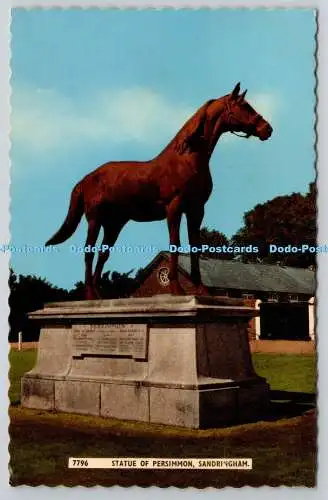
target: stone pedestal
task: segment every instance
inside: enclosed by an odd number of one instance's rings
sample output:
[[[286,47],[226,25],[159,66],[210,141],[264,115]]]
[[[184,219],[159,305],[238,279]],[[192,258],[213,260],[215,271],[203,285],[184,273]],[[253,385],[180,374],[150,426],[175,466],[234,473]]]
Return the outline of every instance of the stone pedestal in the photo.
[[[218,297],[206,297],[161,295],[148,298],[141,298],[55,303],[46,305],[44,309],[31,313],[29,319],[42,322],[37,362],[34,368],[22,378],[22,405],[27,407],[167,424],[195,428],[230,424],[259,418],[268,401],[268,385],[264,379],[256,375],[253,369],[247,334],[248,320],[257,313],[254,309],[242,306],[243,301]]]

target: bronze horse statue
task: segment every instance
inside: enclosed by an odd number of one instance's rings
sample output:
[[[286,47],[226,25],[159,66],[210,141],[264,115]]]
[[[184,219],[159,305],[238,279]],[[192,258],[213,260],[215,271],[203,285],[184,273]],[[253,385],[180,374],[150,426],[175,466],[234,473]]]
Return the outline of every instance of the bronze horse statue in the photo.
[[[183,126],[172,140],[156,157],[149,161],[130,161],[110,162],[101,166],[82,179],[73,189],[68,214],[62,226],[45,245],[54,245],[62,243],[73,235],[84,213],[88,223],[86,245],[95,246],[101,226],[104,230],[103,245],[109,248],[114,245],[124,225],[131,220],[141,222],[167,219],[170,244],[180,246],[179,234],[182,214],[186,214],[189,242],[191,246],[200,247],[200,228],[204,214],[204,206],[212,192],[212,181],[209,166],[209,161],[219,138],[225,132],[244,132],[246,137],[254,136],[264,141],[272,135],[272,126],[248,104],[245,98],[246,91],[239,95],[240,87],[239,82],[230,94],[206,102]],[[85,275],[86,299],[100,298],[98,287],[104,265],[109,256],[109,250],[99,252],[97,263],[93,274],[93,252],[85,253]],[[172,294],[183,294],[184,292],[178,281],[178,253],[170,253],[170,290]],[[191,278],[197,289],[198,294],[208,293],[202,283],[199,266],[199,253],[191,253]]]

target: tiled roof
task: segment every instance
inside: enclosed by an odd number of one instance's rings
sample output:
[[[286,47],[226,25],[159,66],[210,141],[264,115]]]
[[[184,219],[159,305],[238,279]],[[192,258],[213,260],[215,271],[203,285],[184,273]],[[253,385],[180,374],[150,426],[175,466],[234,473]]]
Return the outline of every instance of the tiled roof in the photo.
[[[234,289],[254,291],[282,292],[314,295],[316,286],[315,281],[315,272],[307,269],[290,267],[285,267],[277,265],[253,264],[247,264],[235,261],[214,259],[200,259],[201,275],[205,286],[226,289]],[[190,259],[189,255],[179,255],[179,265],[185,272],[190,273]]]

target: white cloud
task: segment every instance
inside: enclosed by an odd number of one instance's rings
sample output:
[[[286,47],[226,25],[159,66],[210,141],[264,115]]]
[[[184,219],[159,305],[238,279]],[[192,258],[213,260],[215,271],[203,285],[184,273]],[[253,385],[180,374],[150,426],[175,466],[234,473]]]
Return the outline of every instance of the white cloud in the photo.
[[[148,145],[163,145],[163,141],[169,141],[188,118],[194,113],[195,109],[173,102],[169,102],[166,98],[150,89],[139,87],[105,91],[78,99],[72,100],[52,89],[36,89],[25,87],[14,88],[12,96],[11,136],[14,145],[23,153],[27,152],[39,155],[58,152],[83,145],[107,142],[114,144],[138,143]],[[277,106],[277,99],[274,94],[264,93],[248,97],[250,104],[270,122],[274,122]],[[237,138],[231,134],[225,134],[221,140],[221,144],[233,144]]]
[[[265,93],[261,94],[257,94],[253,97],[250,98],[249,102],[255,110],[263,116],[267,121],[271,122],[275,120],[279,107],[279,99],[275,94],[271,93]]]
[[[11,136],[13,143],[23,150],[40,154],[52,152],[64,146],[74,147],[97,142],[108,141],[112,143],[122,143],[135,142],[143,144],[161,144],[163,139],[170,134],[173,136],[194,111],[181,105],[167,101],[164,97],[146,88],[136,88],[106,91],[77,100],[71,100],[51,89],[18,88],[13,90],[12,101]]]

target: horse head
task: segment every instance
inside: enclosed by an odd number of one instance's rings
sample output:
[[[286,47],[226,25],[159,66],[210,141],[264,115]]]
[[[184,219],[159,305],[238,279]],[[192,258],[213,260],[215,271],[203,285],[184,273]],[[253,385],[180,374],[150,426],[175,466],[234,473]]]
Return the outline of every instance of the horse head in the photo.
[[[238,83],[230,94],[216,99],[212,99],[206,102],[185,124],[176,137],[174,144],[176,151],[181,154],[188,152],[201,152],[206,151],[210,156],[219,138],[223,132],[229,132],[239,135],[238,132],[242,132],[246,134],[244,137],[248,138],[252,136],[258,137],[261,141],[267,140],[271,135],[273,130],[271,126],[245,99],[246,91],[240,94],[240,83]]]
[[[268,139],[271,135],[273,130],[270,124],[245,100],[246,90],[241,94],[239,94],[240,90],[240,83],[238,83],[230,94],[224,98],[225,102],[225,106],[223,114],[224,124],[226,130],[233,133],[242,132],[247,135],[242,136],[247,138],[251,136],[257,137],[263,141]]]

